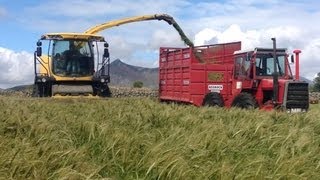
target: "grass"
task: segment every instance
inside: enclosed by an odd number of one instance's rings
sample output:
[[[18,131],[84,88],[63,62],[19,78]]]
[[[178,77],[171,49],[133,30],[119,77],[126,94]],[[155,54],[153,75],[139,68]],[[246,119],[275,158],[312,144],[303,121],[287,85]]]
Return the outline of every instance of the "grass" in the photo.
[[[247,111],[238,109],[200,108],[186,105],[162,104],[153,99],[143,98],[118,98],[103,100],[64,99],[41,99],[6,97],[0,97],[0,179],[150,179],[317,179],[320,175],[320,105],[313,105],[308,113],[300,114],[288,114],[280,112],[267,112],[256,110]]]

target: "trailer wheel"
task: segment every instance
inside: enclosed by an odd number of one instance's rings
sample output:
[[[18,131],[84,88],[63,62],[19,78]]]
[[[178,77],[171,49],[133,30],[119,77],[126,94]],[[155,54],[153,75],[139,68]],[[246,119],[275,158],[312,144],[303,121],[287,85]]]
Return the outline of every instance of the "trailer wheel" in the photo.
[[[224,102],[222,97],[219,93],[215,92],[211,92],[207,94],[206,94],[203,100],[203,101],[202,105],[205,106],[215,106],[222,107],[224,106]]]
[[[241,93],[235,97],[232,103],[232,107],[236,107],[244,109],[254,109],[258,107],[257,103],[255,99],[251,94],[247,93]]]

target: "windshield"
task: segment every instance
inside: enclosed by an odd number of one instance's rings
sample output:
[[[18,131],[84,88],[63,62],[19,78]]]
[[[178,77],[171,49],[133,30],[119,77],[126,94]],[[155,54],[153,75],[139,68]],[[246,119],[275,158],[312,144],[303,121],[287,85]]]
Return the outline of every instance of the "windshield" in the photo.
[[[268,54],[257,54],[256,57],[256,75],[259,76],[272,76],[274,72],[274,59],[272,54],[270,53]],[[286,57],[285,59],[285,54],[280,54],[282,55],[277,55],[278,62],[276,62],[276,68],[279,75],[281,76],[285,75],[285,63]]]
[[[54,40],[53,44],[52,63],[52,69],[53,73],[59,76],[70,77],[88,76],[93,74],[93,70],[94,62],[93,58],[92,51],[89,41],[69,40]]]

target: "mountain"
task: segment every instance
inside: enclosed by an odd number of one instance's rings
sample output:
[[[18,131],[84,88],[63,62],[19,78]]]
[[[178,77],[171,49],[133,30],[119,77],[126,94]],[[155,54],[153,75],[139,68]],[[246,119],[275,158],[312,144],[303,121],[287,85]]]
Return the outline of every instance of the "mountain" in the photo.
[[[143,86],[148,88],[157,89],[158,87],[158,68],[146,68],[127,64],[118,59],[110,63],[110,71],[111,81],[110,86],[115,86],[132,87],[135,81],[139,81],[143,82]],[[31,92],[33,85],[20,85],[18,86],[13,87],[6,89],[0,89],[0,92],[5,91],[12,91]]]
[[[11,88],[6,89],[8,92],[8,90],[11,91],[9,90],[14,91],[30,91],[30,93],[33,87],[33,85],[18,85],[20,86],[15,86]]]
[[[121,86],[126,86],[131,87],[134,81],[141,81],[143,82],[145,87],[156,88],[158,88],[158,68],[146,68],[135,66],[129,65],[125,63],[118,59],[111,63],[110,70],[111,81],[110,85]],[[300,80],[304,81],[312,85],[313,83],[312,81],[304,77],[300,76]]]
[[[310,80],[304,77],[300,76],[300,80],[307,82],[309,85],[313,85],[313,81]]]
[[[132,86],[135,81],[139,81],[143,82],[144,87],[154,88],[158,88],[158,68],[146,68],[127,64],[118,59],[117,59],[110,64],[110,75],[111,81],[110,85],[113,86],[121,86],[132,87]]]
[[[146,87],[156,89],[158,88],[158,73],[159,69],[157,68],[146,68],[127,64],[118,59],[110,63],[110,71],[111,81],[110,86],[117,86],[132,87],[135,81],[139,81],[143,82],[144,87]],[[27,85],[25,86],[16,86],[12,88],[6,89],[6,90],[21,91],[30,91],[31,93],[32,85]],[[300,77],[301,80],[307,82],[311,85],[314,83],[310,80],[304,77]],[[0,92],[5,91],[0,89]]]

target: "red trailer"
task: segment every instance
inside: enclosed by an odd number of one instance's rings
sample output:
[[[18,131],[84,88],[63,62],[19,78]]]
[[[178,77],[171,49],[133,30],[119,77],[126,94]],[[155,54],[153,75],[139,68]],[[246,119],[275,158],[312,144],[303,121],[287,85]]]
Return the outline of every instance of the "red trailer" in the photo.
[[[275,39],[273,48],[257,48],[247,51],[241,51],[241,42],[236,42],[193,47],[194,48],[173,48],[161,47],[159,56],[159,97],[161,101],[169,101],[189,103],[199,106],[205,105],[212,106],[229,107],[234,106],[244,108],[252,108],[259,107],[265,109],[281,108],[291,112],[300,111],[307,111],[309,107],[309,100],[308,83],[300,81],[298,77],[294,78],[292,75],[288,60],[288,55],[285,49],[277,49]],[[296,55],[296,67],[298,67],[298,60],[300,51],[295,51]],[[296,74],[299,74],[299,68],[296,69]]]

